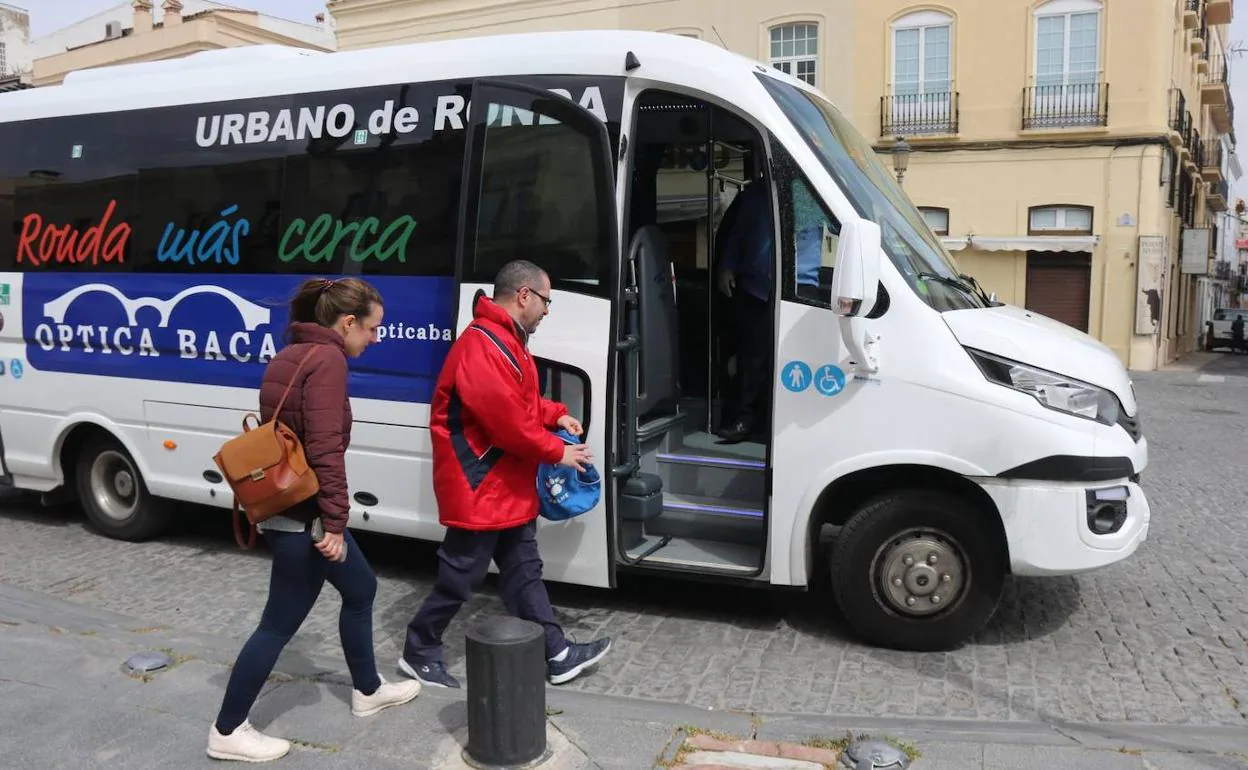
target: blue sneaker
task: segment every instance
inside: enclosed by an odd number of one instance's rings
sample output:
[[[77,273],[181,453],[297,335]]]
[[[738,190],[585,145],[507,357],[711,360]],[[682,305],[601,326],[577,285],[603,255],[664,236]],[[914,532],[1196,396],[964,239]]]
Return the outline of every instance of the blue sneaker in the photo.
[[[563,660],[557,661],[553,659],[548,660],[548,667],[549,679],[552,684],[562,684],[574,679],[587,668],[597,663],[606,655],[610,648],[611,642],[609,636],[589,643],[573,643],[569,644],[566,655]]]
[[[448,672],[443,662],[420,663],[416,665],[411,664],[404,658],[400,658],[398,665],[399,670],[406,675],[427,685],[452,689],[460,689],[460,684],[457,679]]]

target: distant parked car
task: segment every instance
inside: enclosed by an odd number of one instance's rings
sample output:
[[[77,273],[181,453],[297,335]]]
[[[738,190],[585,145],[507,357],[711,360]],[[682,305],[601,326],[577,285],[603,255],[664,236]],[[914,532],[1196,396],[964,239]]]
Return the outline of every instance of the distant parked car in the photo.
[[[1238,315],[1242,314],[1248,323],[1248,308],[1217,308],[1214,313],[1212,320],[1206,322],[1206,329],[1204,349],[1210,351],[1218,347],[1224,347],[1231,350],[1232,338],[1231,326]]]

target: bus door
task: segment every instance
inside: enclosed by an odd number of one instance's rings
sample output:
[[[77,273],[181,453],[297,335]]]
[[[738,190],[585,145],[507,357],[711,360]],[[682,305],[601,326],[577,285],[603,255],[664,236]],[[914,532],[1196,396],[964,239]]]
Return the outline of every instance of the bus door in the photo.
[[[615,292],[619,254],[612,153],[605,124],[592,113],[559,94],[513,81],[484,79],[473,82],[463,184],[456,273],[458,334],[471,322],[474,296],[479,292],[491,295],[496,272],[514,258],[532,261],[551,276],[550,311],[530,340],[529,349],[537,361],[544,396],[563,402],[582,423],[604,486],[598,507],[568,522],[552,523],[540,518],[538,534],[547,579],[603,587],[612,586],[614,574],[608,541],[615,530],[608,503],[614,487],[611,476],[610,425],[614,420],[608,365],[613,352],[611,298]]]

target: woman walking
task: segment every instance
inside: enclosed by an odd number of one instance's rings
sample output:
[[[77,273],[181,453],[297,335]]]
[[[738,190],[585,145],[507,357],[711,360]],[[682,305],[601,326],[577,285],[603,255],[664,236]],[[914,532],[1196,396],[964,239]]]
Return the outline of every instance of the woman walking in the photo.
[[[375,340],[383,315],[382,299],[374,287],[359,278],[305,280],[290,304],[290,342],[267,365],[260,391],[260,422],[269,421],[289,384],[290,390],[279,417],[299,438],[320,485],[316,496],[256,525],[273,551],[269,593],[260,623],[238,654],[217,719],[210,729],[207,752],[213,758],[254,762],[278,759],[290,751],[291,742],[258,732],[247,716],[281,652],[305,620],[327,579],[341,595],[340,639],[353,684],[351,711],[357,716],[369,716],[385,708],[409,702],[421,692],[419,681],[386,682],[376,670],[373,645],[372,612],[377,583],[371,567],[348,531],[349,504],[344,455],[349,444],[352,416],[348,396],[348,357],[357,357]],[[324,538],[315,543],[311,531],[318,518],[323,525]]]

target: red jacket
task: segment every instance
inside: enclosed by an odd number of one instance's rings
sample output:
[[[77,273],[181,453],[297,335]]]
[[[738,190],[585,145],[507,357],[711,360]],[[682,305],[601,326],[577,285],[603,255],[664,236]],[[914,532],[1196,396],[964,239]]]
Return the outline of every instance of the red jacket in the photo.
[[[343,338],[338,333],[314,323],[296,323],[291,328],[292,342],[277,353],[265,369],[259,396],[261,422],[270,420],[300,361],[312,346],[314,350],[299,372],[278,418],[298,436],[319,484],[319,495],[282,512],[283,516],[309,522],[319,514],[323,516],[326,531],[341,533],[348,523],[349,501],[344,457],[350,441],[352,414],[347,392],[348,368]]]
[[[561,461],[566,444],[552,433],[558,419],[567,413],[566,406],[541,398],[536,366],[525,346],[526,334],[507,312],[483,294],[477,295],[473,307],[474,322],[454,341],[439,376],[431,402],[430,426],[433,454],[433,483],[442,525],[471,530],[498,530],[522,525],[537,517],[536,475],[539,464]]]

